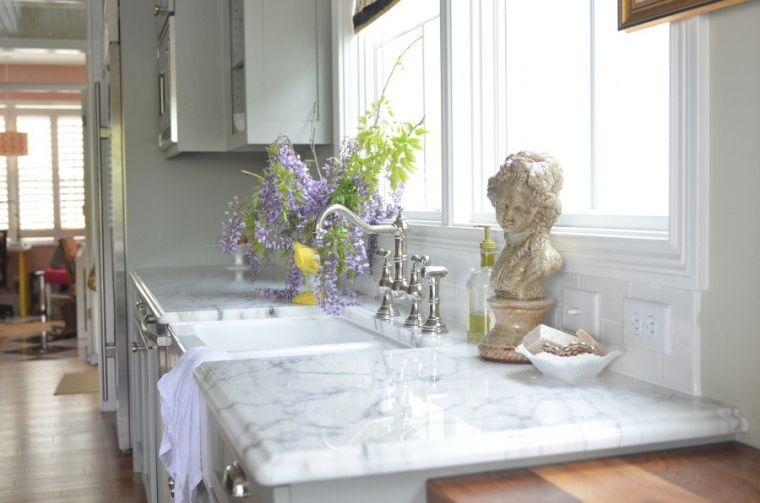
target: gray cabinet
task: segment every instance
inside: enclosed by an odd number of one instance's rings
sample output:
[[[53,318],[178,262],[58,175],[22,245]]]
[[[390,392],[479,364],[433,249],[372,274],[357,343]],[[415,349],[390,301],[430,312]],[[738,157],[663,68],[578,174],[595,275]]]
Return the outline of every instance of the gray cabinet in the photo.
[[[183,0],[176,3],[173,14],[168,16],[160,33],[156,55],[156,115],[159,127],[158,144],[168,157],[184,152],[217,152],[226,150],[226,139],[223,129],[225,85],[224,40],[221,2],[202,0]]]
[[[131,338],[130,385],[131,428],[133,452],[133,468],[141,473],[147,501],[151,503],[169,503],[172,499],[170,485],[170,479],[158,457],[163,427],[157,383],[161,376],[168,371],[169,362],[177,361],[170,346],[171,339],[164,335],[165,327],[157,323],[155,312],[144,297],[137,292],[132,317],[134,330]]]
[[[266,503],[291,503],[290,486],[264,487],[256,483],[252,475],[246,471],[237,452],[233,447],[233,443],[225,436],[212,413],[206,408],[201,432],[201,445],[203,480],[204,489],[209,496],[209,501],[220,503],[233,502]]]
[[[158,144],[168,157],[184,152],[216,152],[238,150],[259,150],[284,133],[296,144],[308,144],[313,137],[315,144],[330,144],[332,140],[332,89],[330,0],[225,0],[220,2],[204,0],[163,0],[173,14],[166,16],[160,32],[156,54],[156,75]]]
[[[152,314],[143,299],[139,298],[136,302],[133,313],[135,332],[132,337],[131,352],[132,353],[130,375],[130,398],[132,414],[132,436],[133,454],[136,458],[135,467],[141,474],[148,502],[153,503],[157,502],[159,489],[157,475],[159,438],[157,428],[160,423],[160,413],[158,409],[158,397],[156,385],[159,373],[158,358],[158,347],[145,330],[145,323]]]
[[[226,87],[228,91],[225,123],[228,149],[238,149],[253,145],[265,145],[270,143],[280,134],[285,134],[295,143],[308,145],[313,133],[315,144],[329,144],[332,140],[331,17],[329,0],[228,0],[225,24],[228,25]]]

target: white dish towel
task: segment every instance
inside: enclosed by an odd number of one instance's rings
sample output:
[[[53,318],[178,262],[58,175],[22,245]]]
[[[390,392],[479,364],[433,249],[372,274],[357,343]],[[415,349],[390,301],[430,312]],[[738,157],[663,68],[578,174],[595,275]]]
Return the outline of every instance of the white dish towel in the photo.
[[[194,370],[204,362],[230,359],[230,355],[224,351],[204,346],[189,349],[178,360],[174,368],[159,379],[158,386],[164,430],[159,451],[159,457],[167,471],[174,478],[174,503],[188,503],[196,500],[194,490],[202,478],[201,463],[201,417],[203,405],[202,397],[193,376]]]

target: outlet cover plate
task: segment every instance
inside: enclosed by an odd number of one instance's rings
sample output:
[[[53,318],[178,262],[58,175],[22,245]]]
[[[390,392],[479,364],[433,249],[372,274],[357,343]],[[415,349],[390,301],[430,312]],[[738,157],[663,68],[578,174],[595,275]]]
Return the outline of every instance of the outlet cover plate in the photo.
[[[634,347],[659,353],[670,354],[671,350],[670,341],[670,305],[633,298],[626,298],[624,302],[623,343],[625,347]]]
[[[600,325],[600,299],[599,293],[590,291],[573,288],[563,288],[561,312],[561,328],[574,333],[579,329],[583,329],[598,340],[601,340]]]

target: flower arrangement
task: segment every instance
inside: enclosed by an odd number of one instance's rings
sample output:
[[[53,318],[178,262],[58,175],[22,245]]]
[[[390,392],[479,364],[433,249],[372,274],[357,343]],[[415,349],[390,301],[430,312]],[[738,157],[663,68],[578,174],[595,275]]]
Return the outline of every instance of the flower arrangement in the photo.
[[[421,150],[421,138],[425,133],[422,123],[398,122],[385,95],[388,84],[408,47],[396,60],[378,100],[359,118],[357,136],[343,141],[337,154],[328,159],[321,168],[315,154],[313,161],[305,161],[297,154],[288,137],[280,136],[267,148],[268,159],[263,176],[251,173],[257,180],[250,200],[242,201],[237,198],[230,202],[222,228],[219,244],[224,253],[232,253],[240,246],[244,246],[254,277],[263,263],[277,254],[288,263],[288,273],[284,290],[260,290],[266,297],[293,300],[304,281],[304,275],[296,265],[293,253],[294,241],[317,248],[319,264],[315,279],[315,296],[320,307],[328,314],[339,315],[346,306],[355,303],[356,293],[339,287],[339,278],[345,278],[349,283],[369,269],[375,241],[372,235],[366,243],[363,232],[337,215],[330,217],[329,226],[321,242],[315,242],[314,235],[316,217],[328,204],[339,203],[349,208],[371,225],[396,215],[405,183],[415,167],[416,151]],[[392,202],[386,204],[382,194],[383,180],[387,180]]]

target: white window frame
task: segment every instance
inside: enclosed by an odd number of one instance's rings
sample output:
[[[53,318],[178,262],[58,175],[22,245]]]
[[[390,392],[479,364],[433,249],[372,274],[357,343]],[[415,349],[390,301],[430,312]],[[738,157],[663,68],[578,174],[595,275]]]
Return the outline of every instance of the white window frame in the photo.
[[[57,117],[81,117],[81,108],[77,103],[77,107],[67,103],[60,106],[52,105],[43,105],[33,102],[14,101],[9,103],[0,109],[0,115],[5,116],[6,124],[6,130],[16,130],[18,116],[48,116],[51,120],[51,153],[54,206],[54,228],[29,230],[13,229],[16,224],[13,217],[15,211],[17,211],[20,200],[18,174],[18,157],[11,156],[7,158],[8,195],[8,211],[9,235],[36,242],[52,242],[63,237],[83,237],[85,229],[65,229],[61,228],[60,207],[60,183],[58,161],[58,146]]]
[[[671,68],[671,108],[668,230],[636,230],[615,228],[612,216],[608,228],[555,226],[552,231],[552,240],[565,259],[564,272],[596,275],[623,280],[632,280],[664,286],[700,290],[707,289],[709,143],[709,17],[697,16],[671,24],[670,32]],[[450,249],[476,253],[480,232],[468,226],[454,225],[454,173],[450,146],[452,142],[450,109],[447,100],[450,95],[450,35],[449,24],[451,0],[441,0],[442,88],[443,145],[442,208],[441,222],[432,225],[430,221],[413,221],[410,242],[431,248]],[[355,112],[360,102],[357,78],[359,68],[358,51],[351,42],[353,34],[351,19],[353,0],[332,0],[333,26],[333,66],[335,138],[344,138],[356,122]]]

